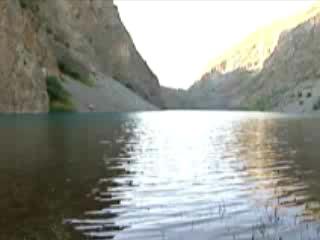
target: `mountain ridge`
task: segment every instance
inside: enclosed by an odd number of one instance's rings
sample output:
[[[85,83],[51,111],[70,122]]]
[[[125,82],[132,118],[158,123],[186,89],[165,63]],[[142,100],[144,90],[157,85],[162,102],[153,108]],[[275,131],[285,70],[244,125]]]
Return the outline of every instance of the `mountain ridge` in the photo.
[[[307,11],[269,25],[269,32],[264,28],[255,32],[235,47],[228,51],[224,59],[220,57],[215,60],[215,64],[203,75],[201,79],[188,89],[187,103],[190,108],[201,109],[250,110],[291,112],[312,112],[318,110],[319,100],[319,93],[318,84],[320,76],[318,70],[320,57],[318,47],[320,36],[319,32],[320,4],[318,2]],[[256,38],[260,33],[266,38]],[[262,46],[258,47],[262,41]]]

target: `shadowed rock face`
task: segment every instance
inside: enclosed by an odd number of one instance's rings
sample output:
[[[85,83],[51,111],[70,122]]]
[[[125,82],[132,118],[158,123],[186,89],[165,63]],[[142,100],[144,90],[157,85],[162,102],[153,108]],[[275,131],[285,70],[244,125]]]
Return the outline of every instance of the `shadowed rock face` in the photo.
[[[0,89],[0,112],[44,112],[48,111],[48,99],[45,81],[45,77],[41,70],[42,68],[52,64],[52,57],[49,50],[45,48],[38,35],[36,26],[28,14],[22,10],[17,0],[2,0],[0,3]]]
[[[117,110],[133,110],[137,108],[143,111],[149,103],[162,107],[162,102],[159,81],[137,51],[131,38],[120,19],[118,11],[112,0],[105,1],[43,0],[2,0],[0,6],[0,112],[49,112],[49,103],[45,80],[48,75],[60,76],[61,66],[67,67],[83,79],[88,79],[92,77],[107,80],[111,78],[124,85],[127,90],[132,92],[131,96],[141,97],[142,99],[136,102],[146,103],[131,109],[131,105],[124,103],[128,98],[116,100],[125,108]],[[102,89],[93,88],[103,95],[112,96],[112,89]],[[106,98],[101,98],[102,103],[95,102],[94,104],[113,104]],[[87,94],[83,92],[81,99]],[[115,105],[107,108],[114,109]]]
[[[53,1],[45,0],[36,0],[38,7],[36,14],[40,19],[40,21],[45,23],[50,40],[50,45],[53,46],[58,62],[68,65],[72,65],[79,72],[85,76],[91,73],[101,73],[118,81],[139,95],[146,100],[158,106],[162,105],[159,82],[157,78],[153,73],[137,51],[131,38],[121,21],[117,8],[111,0],[105,1],[96,1],[88,0],[84,1],[64,0],[57,0]]]

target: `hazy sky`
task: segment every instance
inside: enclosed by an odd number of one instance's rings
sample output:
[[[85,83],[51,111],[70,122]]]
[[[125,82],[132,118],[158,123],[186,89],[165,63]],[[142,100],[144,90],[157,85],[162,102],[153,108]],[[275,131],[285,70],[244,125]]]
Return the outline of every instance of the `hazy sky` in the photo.
[[[188,0],[116,0],[116,4],[119,9],[121,17],[126,27],[130,33],[138,50],[154,72],[158,77],[161,84],[165,86],[185,88],[190,86],[193,82],[199,79],[203,73],[209,61],[216,57],[257,29],[257,27],[265,25],[276,19],[288,16],[305,9],[314,2],[310,0],[294,1],[280,1],[276,0],[260,1],[251,0],[249,1],[233,0],[224,1],[210,0]]]

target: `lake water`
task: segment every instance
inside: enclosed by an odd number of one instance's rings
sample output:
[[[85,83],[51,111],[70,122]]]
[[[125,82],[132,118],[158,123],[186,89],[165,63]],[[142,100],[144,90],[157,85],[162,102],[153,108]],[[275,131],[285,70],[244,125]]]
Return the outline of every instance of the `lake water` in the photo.
[[[69,239],[103,239],[172,240],[247,239],[320,239],[320,116],[292,116],[276,114],[229,112],[181,111],[124,114],[79,114],[8,116],[0,116],[0,239],[12,240]]]

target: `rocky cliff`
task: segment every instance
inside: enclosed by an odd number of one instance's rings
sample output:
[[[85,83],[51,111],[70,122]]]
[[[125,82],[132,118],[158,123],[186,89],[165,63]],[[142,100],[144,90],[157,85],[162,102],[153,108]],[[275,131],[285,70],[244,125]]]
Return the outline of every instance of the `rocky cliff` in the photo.
[[[45,81],[45,76],[41,69],[49,66],[54,67],[54,61],[52,53],[46,46],[44,39],[45,37],[43,33],[35,23],[32,15],[24,11],[17,0],[4,0],[0,2],[0,92],[0,112],[44,112],[48,111],[48,98]]]
[[[82,1],[64,0],[2,0],[0,5],[1,38],[0,42],[1,60],[0,95],[0,112],[45,112],[49,110],[49,101],[55,105],[61,96],[68,97],[68,105],[79,106],[79,101],[84,102],[88,94],[93,94],[92,89],[96,89],[105,78],[111,88],[103,88],[103,96],[112,95],[111,91],[115,89],[123,89],[133,94],[138,101],[148,103],[136,106],[132,110],[144,110],[147,105],[152,105],[162,106],[161,92],[158,80],[138,52],[129,34],[122,23],[117,9],[112,0],[104,1],[86,0]],[[58,90],[62,90],[65,85],[63,79],[72,79],[93,88],[87,91],[72,93],[73,88],[65,91],[61,94]],[[115,108],[111,106],[110,98],[93,98],[93,100],[103,101],[105,106],[102,110],[108,111]],[[130,103],[126,104],[124,99],[118,98],[124,110],[131,110]],[[88,102],[85,104],[101,105],[101,102]],[[46,78],[49,76],[55,76],[46,84]],[[75,94],[78,99],[71,99]],[[114,87],[121,83],[121,87]]]
[[[191,108],[218,109],[272,110],[290,112],[311,112],[320,109],[320,60],[320,4],[316,5],[306,12],[275,23],[254,33],[244,41],[221,57],[211,63],[207,73],[189,89],[188,104]]]

